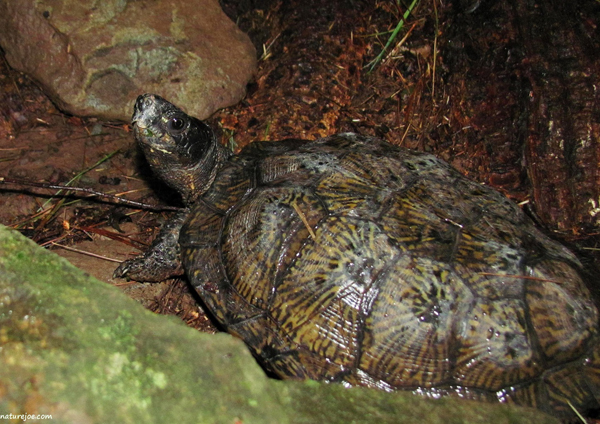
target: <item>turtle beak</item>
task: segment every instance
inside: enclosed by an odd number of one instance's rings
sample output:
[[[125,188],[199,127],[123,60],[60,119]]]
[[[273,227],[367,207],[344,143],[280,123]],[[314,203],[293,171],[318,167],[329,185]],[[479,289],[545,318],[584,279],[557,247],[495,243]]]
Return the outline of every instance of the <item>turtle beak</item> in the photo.
[[[152,94],[145,94],[139,96],[136,101],[134,107],[134,111],[131,123],[132,127],[137,127],[141,129],[145,129],[152,121],[148,116],[149,112],[153,110],[152,106],[155,104],[156,96]]]

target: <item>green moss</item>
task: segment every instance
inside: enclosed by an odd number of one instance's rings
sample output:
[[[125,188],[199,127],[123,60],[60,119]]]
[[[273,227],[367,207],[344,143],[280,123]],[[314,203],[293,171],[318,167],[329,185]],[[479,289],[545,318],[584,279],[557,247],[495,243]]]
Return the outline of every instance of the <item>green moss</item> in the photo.
[[[52,411],[57,402],[82,411],[99,422],[231,422],[231,416],[242,417],[250,421],[264,414],[256,409],[266,405],[276,413],[277,409],[265,385],[267,379],[241,343],[227,335],[216,337],[200,334],[182,325],[178,320],[157,316],[145,310],[113,288],[84,275],[65,261],[21,238],[17,233],[1,227],[0,237],[0,386],[9,386],[13,404],[19,409],[24,409],[32,389],[23,383],[34,377],[41,382],[37,389],[41,394],[40,410]],[[247,381],[240,382],[231,378],[231,372]],[[216,387],[229,394],[225,400]]]
[[[239,420],[245,424],[258,423],[394,423],[398,422],[455,423],[557,423],[553,419],[533,410],[458,401],[454,399],[430,401],[404,393],[391,394],[367,389],[345,389],[339,385],[274,381],[267,378],[241,342],[225,334],[210,335],[202,334],[184,326],[179,320],[152,314],[114,288],[85,275],[62,259],[39,247],[16,232],[0,226],[0,413],[48,413],[53,415],[53,423],[89,422],[94,423],[233,423]]]

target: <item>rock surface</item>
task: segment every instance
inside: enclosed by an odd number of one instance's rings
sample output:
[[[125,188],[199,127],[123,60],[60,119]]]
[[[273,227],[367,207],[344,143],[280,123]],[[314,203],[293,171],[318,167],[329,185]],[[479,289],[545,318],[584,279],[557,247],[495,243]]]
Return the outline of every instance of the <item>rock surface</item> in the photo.
[[[479,403],[457,399],[428,400],[406,393],[387,393],[366,389],[344,389],[341,385],[277,381],[267,378],[240,341],[226,334],[208,335],[187,328],[178,320],[152,314],[114,288],[87,276],[64,260],[34,244],[13,230],[0,226],[0,414],[51,414],[55,423],[163,423],[168,422],[191,423],[393,423],[400,422],[449,423],[559,423],[555,419],[531,409]]]
[[[185,1],[81,0],[21,0],[0,2],[0,43],[11,66],[30,75],[42,85],[47,93],[60,108],[69,113],[82,116],[96,116],[104,119],[129,121],[133,102],[140,93],[156,92],[187,109],[188,113],[205,119],[215,110],[238,102],[245,93],[245,87],[256,67],[256,52],[250,41],[221,10],[217,0]]]

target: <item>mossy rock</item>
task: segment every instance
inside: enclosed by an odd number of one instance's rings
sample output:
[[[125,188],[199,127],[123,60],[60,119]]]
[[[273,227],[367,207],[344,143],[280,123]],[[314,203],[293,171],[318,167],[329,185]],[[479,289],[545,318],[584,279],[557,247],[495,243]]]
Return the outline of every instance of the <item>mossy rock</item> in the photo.
[[[0,225],[0,414],[51,414],[55,423],[245,423],[396,423],[401,422],[448,423],[558,423],[555,419],[531,409],[450,399],[428,400],[406,393],[386,393],[368,389],[344,389],[341,385],[277,381],[267,377],[240,341],[226,334],[203,334],[187,327],[177,319],[152,314],[114,288],[87,275],[56,255],[38,246],[14,231]]]

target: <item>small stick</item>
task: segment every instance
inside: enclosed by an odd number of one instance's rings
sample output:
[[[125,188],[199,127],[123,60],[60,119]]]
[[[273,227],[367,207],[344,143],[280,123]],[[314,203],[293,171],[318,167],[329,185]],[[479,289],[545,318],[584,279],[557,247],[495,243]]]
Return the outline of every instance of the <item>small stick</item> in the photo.
[[[586,424],[587,422],[585,418],[582,415],[573,405],[568,399],[567,402],[568,405],[574,412],[581,421],[582,423]]]
[[[62,248],[66,250],[72,251],[78,253],[90,256],[96,258],[108,261],[119,263],[123,262],[122,261],[115,259],[103,256],[86,251],[78,249],[57,243],[53,242],[52,241],[51,245]]]
[[[3,177],[0,177],[0,184],[11,184],[29,186],[41,188],[54,189],[84,193],[88,195],[87,197],[95,197],[106,198],[115,201],[116,203],[143,209],[157,211],[180,211],[182,208],[171,206],[151,205],[123,198],[118,196],[100,192],[87,188],[74,187],[68,186],[45,183],[40,183]]]
[[[296,202],[293,202],[292,205],[294,209],[304,224],[313,240],[316,240],[316,236],[306,217],[302,211],[300,209]]]
[[[560,285],[562,283],[558,281],[537,277],[521,275],[503,274],[483,272],[477,274],[487,276],[504,277],[516,279],[521,279],[535,281],[545,282],[552,283]]]

